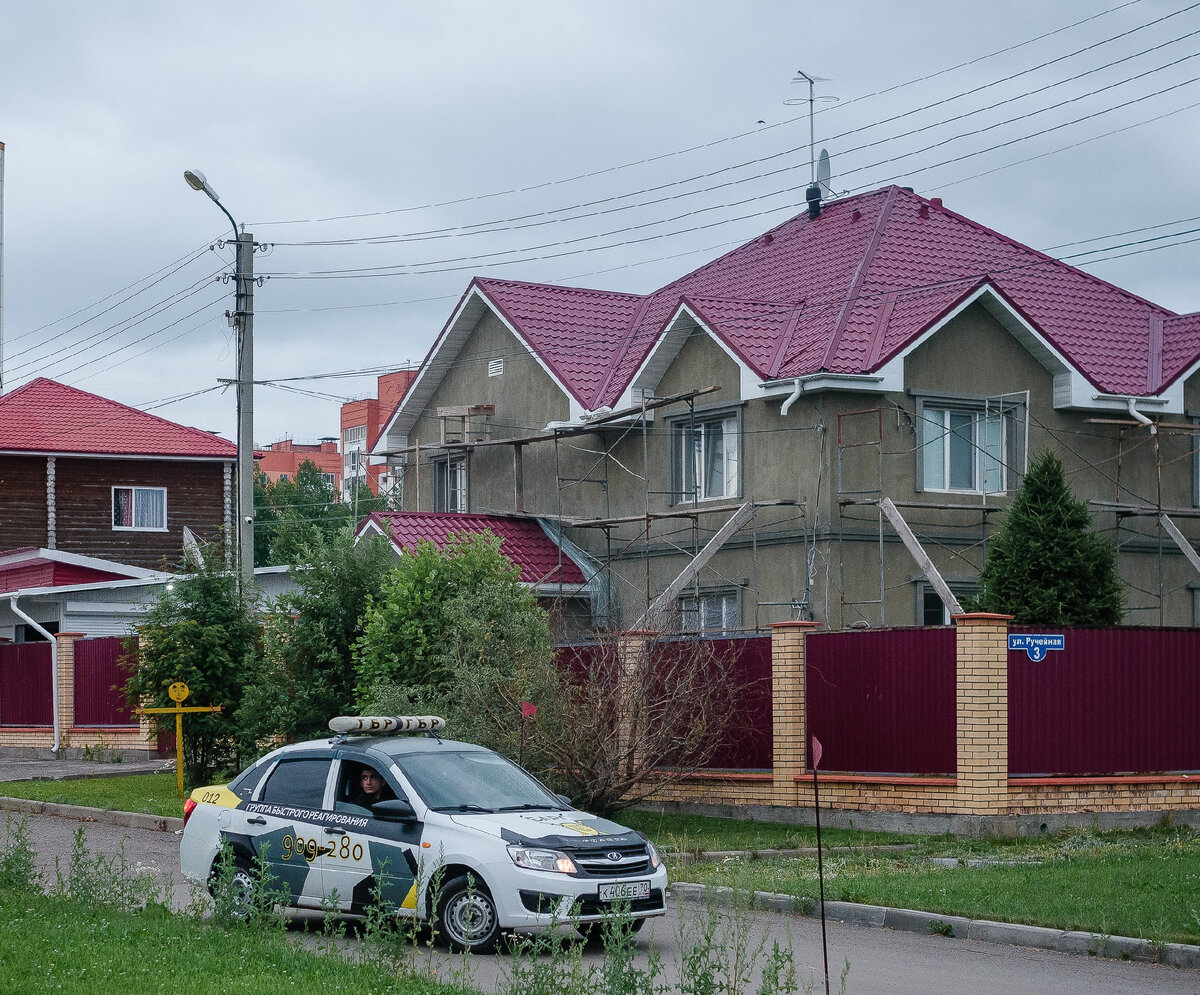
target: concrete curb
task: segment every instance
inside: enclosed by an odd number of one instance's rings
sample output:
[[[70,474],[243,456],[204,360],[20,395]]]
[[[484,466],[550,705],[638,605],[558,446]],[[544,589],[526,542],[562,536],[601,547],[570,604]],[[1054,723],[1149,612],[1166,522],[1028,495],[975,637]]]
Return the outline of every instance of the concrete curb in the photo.
[[[661,851],[664,858],[682,866],[695,863],[723,861],[729,859],[766,859],[804,857],[814,857],[818,854],[815,846],[790,849],[768,849],[717,851]],[[857,847],[847,846],[825,847],[824,852],[830,854],[848,854],[902,852],[915,850],[915,844],[887,844]]]
[[[936,933],[950,939],[967,939],[996,944],[1015,945],[1072,954],[1159,963],[1173,967],[1194,969],[1200,967],[1200,946],[1149,941],[1144,939],[1097,934],[934,914],[927,912],[833,901],[825,901],[825,910],[828,917],[853,925],[879,927],[924,934]],[[768,911],[819,916],[817,905],[791,895],[756,891],[753,895],[753,907]],[[733,889],[688,883],[677,883],[670,886],[671,895],[683,901],[700,902],[711,900],[720,906],[733,904],[736,894]]]
[[[183,830],[183,818],[163,817],[137,813],[131,813],[26,799],[0,797],[0,811],[42,815],[50,815],[82,822],[97,822],[124,827],[155,831],[176,832]]]

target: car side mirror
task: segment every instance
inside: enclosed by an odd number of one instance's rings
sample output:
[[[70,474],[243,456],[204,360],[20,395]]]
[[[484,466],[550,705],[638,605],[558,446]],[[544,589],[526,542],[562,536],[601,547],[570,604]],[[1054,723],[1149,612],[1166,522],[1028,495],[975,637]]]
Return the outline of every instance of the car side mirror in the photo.
[[[415,811],[411,803],[404,799],[388,799],[374,804],[371,808],[372,813],[375,818],[387,821],[416,821]]]
[[[569,808],[573,808],[572,802],[570,798],[564,794],[558,793],[560,794],[556,794],[556,798]]]

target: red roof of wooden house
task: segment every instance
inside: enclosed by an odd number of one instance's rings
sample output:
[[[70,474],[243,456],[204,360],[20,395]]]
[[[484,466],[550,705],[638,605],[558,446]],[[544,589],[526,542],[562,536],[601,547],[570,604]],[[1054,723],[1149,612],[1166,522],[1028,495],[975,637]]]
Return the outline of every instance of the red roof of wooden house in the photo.
[[[233,460],[237,457],[235,444],[202,430],[181,425],[117,402],[44,378],[38,378],[0,397],[0,452]]]

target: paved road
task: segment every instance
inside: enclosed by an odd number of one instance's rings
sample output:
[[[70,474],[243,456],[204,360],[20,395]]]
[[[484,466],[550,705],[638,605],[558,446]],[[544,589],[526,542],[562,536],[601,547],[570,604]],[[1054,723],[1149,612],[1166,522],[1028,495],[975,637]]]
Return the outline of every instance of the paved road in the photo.
[[[1200,995],[1200,971],[1187,971],[1154,965],[1092,958],[830,922],[828,929],[831,990],[838,991],[838,976],[846,959],[851,963],[846,988],[847,993],[921,993],[925,995],[960,995],[964,992],[998,995],[1052,992],[1056,995]],[[92,853],[117,854],[123,846],[128,864],[166,877],[178,907],[186,905],[192,893],[178,873],[178,837],[172,833],[122,828],[93,823],[85,825],[87,845]],[[758,912],[747,919],[749,950],[778,941],[793,950],[802,983],[812,977],[818,992],[823,989],[819,921],[801,917]],[[660,951],[666,976],[678,977],[680,916],[692,921],[704,908],[687,902],[671,902],[668,916],[652,922],[638,939],[644,957],[651,944]],[[56,855],[65,864],[78,823],[52,816],[29,816],[28,827],[42,867],[52,874]],[[492,991],[503,977],[506,956],[471,958],[469,965],[477,985]],[[438,953],[439,974],[444,977],[457,959]],[[293,924],[298,931],[313,924],[313,916],[296,915]],[[590,945],[585,956],[590,961],[599,961],[599,951]],[[352,930],[347,945],[352,953],[358,946]],[[726,923],[726,935],[737,933],[736,924]]]

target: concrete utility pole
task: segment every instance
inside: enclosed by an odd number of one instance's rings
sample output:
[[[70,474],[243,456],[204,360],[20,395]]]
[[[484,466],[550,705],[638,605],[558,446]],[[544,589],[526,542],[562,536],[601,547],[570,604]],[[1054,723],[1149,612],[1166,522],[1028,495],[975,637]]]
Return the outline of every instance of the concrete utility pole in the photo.
[[[230,325],[237,331],[237,395],[238,401],[236,530],[239,568],[243,592],[252,589],[254,574],[253,421],[253,255],[256,247],[252,234],[238,229],[238,225],[201,172],[187,170],[184,174],[185,180],[195,190],[204,192],[225,214],[233,229],[236,247],[235,280],[236,289],[235,310],[228,315]]]

